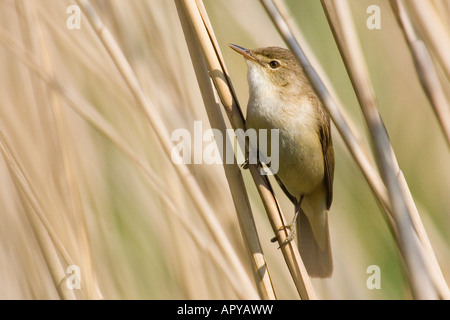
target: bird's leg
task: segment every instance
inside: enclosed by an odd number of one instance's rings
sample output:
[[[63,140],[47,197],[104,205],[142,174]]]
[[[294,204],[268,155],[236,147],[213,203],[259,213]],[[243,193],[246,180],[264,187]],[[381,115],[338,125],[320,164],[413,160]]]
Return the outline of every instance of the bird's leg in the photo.
[[[251,163],[250,162],[250,151],[246,149],[245,160],[241,165],[241,169],[242,167],[245,171],[246,170],[248,169],[250,164],[252,164],[256,164],[258,168],[258,169],[262,167],[262,165],[260,161],[260,155],[258,149],[256,149],[257,158],[255,159],[253,159],[252,157],[252,161]],[[253,162],[255,160],[256,160],[256,163]]]
[[[283,247],[284,246],[294,239],[296,228],[295,229],[297,219],[299,214],[302,209],[301,208],[301,204],[303,200],[304,196],[301,196],[299,201],[295,209],[295,214],[293,220],[290,225],[283,226],[278,230],[282,231],[281,230],[289,229],[289,233],[285,240],[280,244],[279,248]],[[275,237],[270,241],[274,242],[278,239]]]
[[[249,167],[249,160],[247,157],[245,161],[244,162],[244,163],[241,164],[241,168],[244,168],[242,169],[247,170]]]
[[[245,170],[249,169],[250,163],[248,158],[241,164],[241,168]],[[262,166],[262,164],[258,161],[256,164],[256,165],[259,170]]]

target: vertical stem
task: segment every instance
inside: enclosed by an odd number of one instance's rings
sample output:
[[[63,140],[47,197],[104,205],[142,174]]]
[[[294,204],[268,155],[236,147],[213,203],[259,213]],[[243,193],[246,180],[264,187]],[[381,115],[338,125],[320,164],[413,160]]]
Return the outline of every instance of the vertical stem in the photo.
[[[400,170],[386,130],[377,108],[362,51],[360,46],[347,1],[330,2],[327,0],[323,0],[322,3],[325,9],[329,11],[333,10],[336,18],[329,20],[331,28],[339,30],[333,33],[337,43],[354,88],[369,130],[373,143],[373,149],[379,170],[387,189],[392,205],[392,212],[398,231],[398,246],[406,265],[413,295],[416,299],[434,299],[438,296],[432,281],[429,270],[425,261],[426,256],[411,219],[411,213],[408,209],[414,204],[408,204],[400,183],[398,174]]]
[[[259,240],[248,197],[242,175],[236,161],[230,164],[225,163],[225,155],[222,155],[222,160],[225,173],[236,210],[244,242],[251,256],[253,273],[255,278],[256,285],[262,299],[277,299]],[[219,104],[216,101],[212,84],[207,67],[204,60],[203,54],[198,45],[197,35],[193,30],[185,11],[179,2],[176,2],[179,15],[195,72],[209,120],[212,128],[219,129],[222,133],[222,146],[224,146],[228,138],[226,132],[226,125],[221,113]]]
[[[211,29],[207,30],[205,25],[206,17],[201,17],[200,12],[194,0],[176,0],[177,5],[183,5],[185,10],[187,11],[196,34],[198,34],[199,44],[198,44],[202,51],[211,77],[220,99],[234,129],[245,129],[245,123],[236,98],[223,63],[221,61],[219,48],[214,46],[214,36]],[[288,235],[287,230],[281,230],[285,224],[284,219],[277,202],[274,196],[268,180],[260,175],[258,167],[250,164],[249,169],[256,186],[261,197],[274,232],[279,235],[278,238],[280,244],[285,240]],[[292,241],[287,245],[282,247],[281,249],[297,290],[302,299],[315,299],[315,294],[311,282],[303,263],[295,243]]]

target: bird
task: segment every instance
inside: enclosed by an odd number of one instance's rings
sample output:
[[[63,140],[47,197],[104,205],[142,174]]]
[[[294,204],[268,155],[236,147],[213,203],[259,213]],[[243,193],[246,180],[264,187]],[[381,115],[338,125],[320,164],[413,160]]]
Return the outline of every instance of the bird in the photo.
[[[267,130],[278,129],[278,141],[279,163],[275,178],[284,192],[294,205],[295,209],[294,220],[286,228],[291,229],[286,241],[292,241],[296,232],[299,251],[308,274],[312,277],[327,278],[332,275],[333,266],[328,219],[328,215],[333,199],[333,186],[335,162],[331,133],[330,119],[323,107],[303,69],[291,51],[276,46],[253,49],[248,49],[229,43],[231,48],[243,56],[247,64],[247,80],[249,88],[249,98],[246,119],[246,129],[253,129],[258,132],[263,129]],[[272,149],[271,139],[267,139],[267,153]]]

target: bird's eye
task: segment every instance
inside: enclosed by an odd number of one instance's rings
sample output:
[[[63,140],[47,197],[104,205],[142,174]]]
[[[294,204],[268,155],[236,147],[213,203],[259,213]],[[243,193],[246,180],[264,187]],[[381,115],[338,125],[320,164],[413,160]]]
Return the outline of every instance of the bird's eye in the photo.
[[[274,60],[273,60],[269,62],[269,66],[273,69],[275,69],[279,67],[280,65],[280,63],[278,61]]]

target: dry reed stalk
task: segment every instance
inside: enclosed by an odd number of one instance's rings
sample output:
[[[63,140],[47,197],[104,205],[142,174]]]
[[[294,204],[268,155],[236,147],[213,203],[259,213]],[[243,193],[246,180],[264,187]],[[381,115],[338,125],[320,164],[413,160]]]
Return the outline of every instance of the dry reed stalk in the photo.
[[[354,88],[372,138],[374,152],[381,175],[386,186],[392,203],[392,212],[398,232],[398,247],[404,259],[413,295],[416,299],[434,299],[440,296],[439,289],[444,285],[435,283],[434,270],[430,266],[429,258],[433,253],[426,250],[419,238],[413,219],[414,203],[410,201],[412,198],[407,191],[406,183],[400,170],[383,123],[378,111],[361,48],[356,33],[348,4],[346,1],[334,2],[323,0],[322,4],[328,13],[329,22]],[[416,223],[421,222],[416,219]]]
[[[179,1],[176,3],[182,5],[187,14],[194,29],[201,49],[211,77],[226,112],[234,129],[245,129],[245,122],[233,89],[216,41],[206,13],[199,4],[189,0]],[[287,231],[283,228],[285,221],[268,181],[260,175],[258,166],[249,164],[250,171],[261,197],[273,229],[278,236],[278,240],[281,245],[287,236]],[[310,280],[294,242],[293,241],[281,248],[284,257],[296,287],[302,299],[314,299],[315,295]]]
[[[354,127],[345,115],[343,108],[336,108],[342,104],[335,104],[332,97],[326,89],[329,85],[324,86],[321,82],[323,72],[317,72],[322,74],[320,78],[313,69],[320,69],[320,65],[316,65],[312,68],[302,50],[295,39],[302,38],[302,43],[307,43],[290,22],[289,16],[286,9],[281,1],[261,0],[267,11],[283,37],[297,57],[304,68],[335,124],[349,149],[365,175],[366,179],[369,183],[386,211],[388,222],[395,239],[398,241],[398,233],[396,224],[391,214],[391,201],[387,194],[387,190],[373,165],[369,160],[364,146],[360,143],[352,128]],[[441,297],[448,297],[448,291],[430,245],[419,216],[413,204],[412,198],[400,171],[399,182],[402,187],[405,194],[410,200],[406,201],[411,211],[411,218],[422,242],[427,249],[428,257],[430,260],[425,261],[429,268],[434,270],[431,274],[434,280],[435,285],[439,289]],[[330,9],[327,13],[329,19],[335,19],[334,13]],[[339,32],[339,30],[334,30],[334,32]],[[297,31],[294,36],[294,31]]]
[[[45,245],[43,252],[45,259],[51,259],[47,267],[51,270],[52,278],[61,298],[66,299],[80,298],[97,299],[102,297],[93,274],[92,262],[90,257],[86,226],[83,216],[80,212],[80,202],[73,184],[74,180],[64,179],[73,176],[70,168],[62,166],[66,170],[57,173],[57,177],[65,177],[61,181],[63,188],[51,196],[61,198],[51,204],[43,200],[47,194],[39,185],[38,178],[33,169],[28,167],[29,162],[19,166],[20,156],[10,156],[20,149],[14,144],[6,143],[6,133],[3,137],[3,146],[8,154],[14,161],[9,161],[10,171],[14,173],[13,177],[20,180],[15,189],[23,199],[27,209],[24,210],[30,223],[41,246]],[[26,48],[42,61],[45,67],[49,67],[46,51],[41,48],[46,46],[43,43],[46,39],[36,18],[35,5],[30,3],[26,5],[21,1],[14,2],[17,14],[22,17],[19,24],[21,38]],[[43,129],[48,136],[46,148],[41,155],[44,160],[49,154],[56,168],[61,168],[60,163],[68,159],[68,154],[60,148],[68,145],[66,140],[59,140],[58,132],[54,131],[53,122]],[[29,81],[32,99],[37,106],[49,105],[54,106],[58,103],[42,84],[33,72],[25,73],[22,78]],[[76,293],[65,286],[65,267],[75,264],[82,267],[84,283],[81,290]],[[37,113],[38,121],[43,124],[55,119],[55,115],[45,109]],[[60,214],[61,210],[68,211],[67,220],[61,223]],[[59,266],[55,267],[56,262],[63,268],[63,273],[58,272]],[[36,159],[35,164],[42,165],[41,159]],[[47,178],[52,180],[52,173],[47,172],[51,175]],[[5,35],[2,40],[9,36],[2,30]],[[59,279],[54,278],[57,271]],[[81,250],[86,255],[79,255]],[[11,144],[16,150],[10,149]],[[70,180],[70,185],[64,184]],[[21,157],[24,153],[19,153]],[[54,249],[50,249],[53,245]]]
[[[397,0],[390,1],[391,7],[395,14],[411,53],[421,85],[440,123],[450,147],[450,105],[446,98],[432,61],[430,54],[426,46],[418,37],[407,12],[403,1]],[[416,208],[413,207],[409,209],[413,213],[412,219],[421,241],[424,245],[429,253],[429,258],[432,262],[431,267],[433,270],[434,283],[439,289],[440,296],[445,299],[450,299],[450,293],[446,284],[432,247],[425,230],[421,222]],[[413,202],[411,198],[409,203]],[[431,19],[428,23],[432,23]]]
[[[412,0],[405,2],[416,18],[418,23],[416,26],[420,31],[422,37],[431,49],[442,67],[447,78],[450,82],[450,31],[445,26],[441,18],[448,21],[448,16],[444,13],[442,17],[437,11],[432,1]]]
[[[245,129],[245,122],[237,99],[232,86],[216,39],[207,14],[204,9],[201,1],[197,1],[198,9],[200,13],[202,21],[197,18],[197,32],[201,33],[205,31],[202,27],[203,23],[209,37],[203,35],[201,46],[205,53],[206,60],[211,74],[211,70],[215,70],[213,79],[220,98],[234,129]],[[250,165],[249,167],[252,177],[256,184],[273,229],[275,233],[282,234],[278,238],[279,244],[283,243],[286,235],[286,230],[282,228],[286,223],[268,180],[260,175],[258,166]],[[291,250],[283,250],[289,246],[284,246],[282,250],[295,285],[302,299],[315,299],[315,295],[308,276],[294,243],[290,242]],[[196,11],[193,5],[191,10]],[[213,46],[207,46],[212,43]]]
[[[447,139],[447,142],[450,146],[450,105],[445,96],[440,82],[432,62],[431,57],[424,43],[418,38],[403,2],[398,0],[392,1],[390,3],[393,10],[399,23],[406,41],[409,47],[420,82],[429,101],[433,108]],[[450,299],[450,293],[446,284],[433,250],[416,208],[411,206],[412,219],[421,241],[429,253],[429,258],[432,262],[430,266],[433,270],[432,274],[435,284],[439,291],[440,297],[446,299]],[[413,203],[412,197],[407,203]],[[406,182],[404,178],[400,180]]]
[[[0,37],[7,43],[7,47],[22,61],[37,78],[44,82],[47,87],[56,93],[78,114],[88,123],[110,141],[128,158],[141,170],[152,191],[160,198],[164,205],[169,211],[189,234],[199,248],[210,257],[212,261],[228,280],[235,291],[238,295],[243,296],[240,292],[241,283],[237,282],[235,277],[230,273],[231,267],[226,259],[221,255],[217,255],[217,248],[207,244],[208,242],[207,237],[203,235],[201,230],[197,228],[195,224],[187,220],[186,215],[180,214],[182,210],[180,203],[169,198],[167,194],[163,192],[164,188],[164,184],[148,163],[135,153],[115,130],[96,110],[90,103],[75,93],[59,84],[57,80],[48,75],[39,65],[35,63],[33,58],[27,54],[25,50],[21,49],[9,35],[0,29]],[[64,258],[66,266],[74,264],[73,260],[56,235],[51,224],[41,210],[37,210],[38,214],[58,251]],[[92,298],[99,299],[102,295],[99,293]],[[87,298],[92,297],[87,294]]]
[[[9,145],[1,129],[0,132],[0,150],[8,166],[10,173],[23,200],[30,208],[30,210],[26,210],[27,216],[34,232],[52,279],[55,288],[62,299],[72,300],[76,299],[75,293],[67,287],[65,281],[66,275],[65,270],[58,254],[63,254],[66,258],[66,263],[71,261],[63,249],[61,242],[57,239],[52,229],[48,224],[45,218],[45,214],[33,188],[29,178],[17,159]]]
[[[77,0],[77,2],[82,9],[101,42],[114,62],[135,99],[139,108],[143,113],[150,126],[152,127],[163,149],[166,156],[170,159],[174,145],[168,138],[170,134],[159,116],[154,110],[152,103],[144,93],[133,71],[123,53],[110,32],[100,19],[95,10],[87,0]],[[228,258],[236,273],[236,276],[242,284],[240,298],[257,298],[258,296],[242,265],[225,234],[219,224],[213,212],[197,182],[181,159],[178,159],[181,164],[173,166],[188,194],[205,221],[216,243]],[[176,153],[171,156],[182,157]]]
[[[60,175],[64,184],[63,188],[68,192],[69,209],[71,217],[77,227],[75,228],[77,243],[76,245],[83,254],[83,260],[77,258],[77,265],[81,265],[83,272],[85,298],[90,299],[99,299],[103,297],[99,289],[93,273],[92,256],[87,234],[87,226],[83,212],[79,191],[74,171],[74,166],[72,162],[72,157],[69,146],[71,145],[66,128],[65,118],[61,110],[62,106],[59,96],[52,92],[48,94],[48,104],[50,105],[51,119],[56,130],[54,132],[54,153],[58,155],[62,164],[62,172]],[[33,55],[38,57],[41,61],[41,69],[52,77],[54,76],[54,68],[52,64],[52,58],[49,50],[48,39],[42,29],[42,25],[35,19],[35,15],[30,11],[35,11],[35,5],[26,5],[21,1],[16,1],[16,6],[19,16],[24,16],[20,23],[25,45]],[[37,78],[34,75],[30,77],[36,101],[46,101],[45,94],[40,88]]]
[[[225,163],[225,155],[222,155],[222,160],[225,173],[233,199],[241,231],[246,247],[249,251],[252,268],[258,290],[262,299],[276,299],[275,293],[268,269],[260,243],[243,178],[235,157],[233,163],[229,164]],[[178,12],[187,44],[189,49],[191,58],[196,74],[197,79],[211,126],[212,127],[221,131],[223,139],[220,143],[223,147],[227,142],[226,125],[222,116],[219,103],[217,101],[207,67],[198,44],[197,36],[190,24],[189,19],[186,12],[179,2],[176,2]]]
[[[82,274],[82,291],[74,290],[76,298],[88,298],[88,254],[80,241],[82,219],[72,202],[79,188],[83,214],[87,224],[93,271],[106,298],[159,299],[198,299],[242,297],[241,284],[222,249],[218,247],[142,113],[137,111],[134,97],[82,13],[81,30],[68,30],[64,25],[64,14],[68,2],[15,0],[1,4],[0,57],[3,67],[0,73],[1,111],[1,131],[8,147],[27,179],[21,186],[5,156],[0,156],[0,171],[2,190],[0,194],[0,266],[1,297],[8,299],[55,299],[61,296],[55,284],[37,238],[31,215],[36,216],[44,227],[58,256],[63,271],[68,264],[80,265]],[[161,0],[132,2],[100,0],[92,3],[114,34],[146,93],[169,129],[190,128],[194,120],[208,121],[185,45],[185,41],[174,1]],[[410,298],[394,247],[378,214],[369,190],[361,179],[346,151],[340,154],[333,219],[336,263],[334,278],[313,282],[323,298]],[[417,204],[445,276],[449,272],[445,209],[449,204],[444,192],[448,189],[447,146],[442,142],[433,117],[418,104],[427,105],[421,90],[416,87],[414,71],[409,60],[391,56],[385,60],[396,59],[395,71],[381,85],[380,102],[391,100],[395,106],[401,98],[408,102],[408,121],[390,117],[401,114],[401,107],[385,109],[387,125],[392,126],[392,139],[399,144],[398,157],[411,181],[410,189],[417,193]],[[221,44],[232,40],[253,43],[281,43],[259,2],[227,1],[207,1],[208,14]],[[222,165],[191,165],[190,169],[245,267],[247,274],[251,274],[238,223]],[[264,250],[279,299],[297,297],[280,252],[264,241]],[[376,36],[388,32],[373,52],[373,58],[383,49],[408,54],[385,5],[382,9],[383,31],[370,33]],[[366,290],[365,262],[381,266],[382,290]],[[294,12],[296,16],[320,14],[320,3],[304,3],[310,12]],[[431,0],[442,17],[450,8],[448,1]],[[233,72],[243,72],[242,61],[227,49],[223,54],[238,65]],[[273,230],[264,222],[258,232],[263,239],[271,238]],[[360,116],[353,98],[345,107],[355,119]],[[314,17],[314,36],[329,28]],[[244,76],[233,81],[239,94],[245,94]],[[346,95],[349,90],[344,71],[338,93]],[[326,54],[322,58],[332,70],[337,66],[332,55]],[[444,87],[446,78],[434,56],[433,63]],[[375,168],[374,173],[389,203],[390,198]],[[334,99],[334,94],[314,62],[310,60]],[[250,199],[260,204],[250,183],[248,190]],[[370,75],[376,82],[382,70],[383,66]],[[358,151],[368,160],[365,142]],[[39,211],[32,207],[26,193],[36,201]],[[410,151],[420,147],[421,154],[411,157]],[[340,151],[342,141],[338,135],[335,148]],[[285,197],[280,197],[280,204],[290,206]],[[295,34],[309,58],[303,40]],[[76,180],[71,183],[67,168]],[[355,145],[361,142],[356,131]],[[50,56],[50,67],[44,60]],[[415,86],[412,93],[407,84]],[[374,169],[373,160],[367,166]]]
[[[418,236],[421,244],[424,248],[424,252],[426,256],[424,260],[431,279],[440,299],[450,300],[450,291],[446,282],[443,274],[426,231],[420,215],[416,206],[410,205],[415,203],[413,199],[408,186],[401,170],[399,173],[400,177],[399,178],[400,186],[406,198],[406,203],[407,203],[413,225]]]
[[[447,141],[448,146],[450,147],[450,103],[447,99],[444,93],[443,88],[433,64],[431,55],[424,43],[418,36],[408,15],[403,1],[395,0],[391,0],[390,3],[401,27],[402,31],[411,53],[419,80],[440,124]],[[450,35],[446,40],[441,38],[441,43],[450,43]],[[432,23],[435,20],[428,20],[427,25]]]

